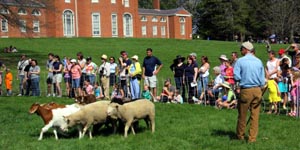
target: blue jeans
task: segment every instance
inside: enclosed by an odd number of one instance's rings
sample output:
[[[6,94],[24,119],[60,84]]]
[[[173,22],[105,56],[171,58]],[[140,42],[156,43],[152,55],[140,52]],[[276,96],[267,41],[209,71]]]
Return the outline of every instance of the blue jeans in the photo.
[[[95,82],[95,75],[91,74],[92,75],[86,75],[86,80],[87,78],[90,82],[90,84],[94,86]]]
[[[131,79],[130,81],[131,95],[132,96],[131,99],[136,99],[140,98],[140,88],[139,83],[136,77],[135,79]]]
[[[198,96],[200,96],[203,91],[207,89],[208,81],[208,77],[200,77],[200,79],[198,81]]]
[[[39,82],[40,78],[39,77],[37,78],[31,79],[32,92],[32,96],[40,96],[40,91]]]
[[[24,95],[23,81],[25,77],[25,75],[19,75],[19,92],[21,93],[18,93]]]

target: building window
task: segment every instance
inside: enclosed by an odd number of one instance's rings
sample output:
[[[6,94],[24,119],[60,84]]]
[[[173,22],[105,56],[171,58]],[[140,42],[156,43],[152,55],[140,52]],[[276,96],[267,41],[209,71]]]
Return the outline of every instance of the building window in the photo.
[[[22,32],[26,32],[26,21],[24,20],[20,20],[19,23],[21,33]]]
[[[116,4],[116,0],[111,0],[112,5],[113,4]]]
[[[132,37],[133,35],[133,31],[132,18],[130,14],[125,14],[123,17],[124,35],[126,37]]]
[[[9,10],[5,8],[1,8],[0,11],[1,14],[9,14]]]
[[[64,10],[63,17],[63,24],[64,36],[74,36],[74,16],[72,12],[73,11],[67,10],[65,12]]]
[[[112,35],[113,37],[117,37],[118,35],[118,29],[117,18],[117,14],[112,14]]]
[[[165,36],[166,34],[165,26],[161,26],[161,36]]]
[[[98,13],[93,13],[92,16],[92,35],[95,36],[100,36],[100,14]]]
[[[155,15],[152,19],[152,22],[157,22],[158,20],[156,16]]]
[[[180,23],[184,23],[185,21],[185,17],[180,17],[180,21],[179,19]]]
[[[146,16],[142,16],[141,19],[141,21],[146,22],[147,21],[147,17]]]
[[[181,35],[185,35],[185,25],[186,24],[182,23],[180,25],[180,33]]]
[[[40,16],[41,14],[39,10],[35,9],[32,11],[32,15],[35,16]]]
[[[40,32],[40,25],[39,21],[33,21],[33,32]]]
[[[160,22],[166,22],[166,18],[164,17],[163,16],[160,20]]]
[[[2,19],[1,22],[1,31],[4,32],[8,32],[8,23],[7,19]]]
[[[20,8],[18,11],[18,14],[21,15],[26,15],[27,13],[27,12],[24,8]]]
[[[153,26],[153,36],[157,36],[157,26]]]
[[[90,2],[94,3],[98,3],[100,1],[98,0],[93,0]]]
[[[65,0],[65,3],[71,3],[71,0]]]
[[[147,28],[144,24],[144,26],[142,26],[142,35],[145,36],[147,35]]]
[[[129,7],[129,0],[124,0],[124,5],[125,7]]]

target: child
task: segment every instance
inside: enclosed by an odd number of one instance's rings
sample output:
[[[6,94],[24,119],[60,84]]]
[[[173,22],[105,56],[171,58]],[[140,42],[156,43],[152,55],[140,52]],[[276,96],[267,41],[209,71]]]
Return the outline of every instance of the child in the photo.
[[[104,97],[102,93],[101,87],[100,87],[98,82],[96,82],[94,88],[94,93],[96,97],[96,99],[102,99]]]
[[[234,108],[234,107],[237,103],[236,97],[231,87],[230,87],[231,85],[227,82],[222,83],[221,85],[223,88],[223,95],[219,97],[216,101],[216,107],[219,108],[225,107],[229,109],[230,108]]]
[[[112,92],[111,99],[116,99],[123,100],[124,98],[124,92],[121,86],[117,83],[114,85],[114,88]]]
[[[279,113],[277,111],[277,103],[281,101],[280,93],[277,82],[273,79],[269,79],[267,82],[267,84],[269,92],[269,102],[270,100],[269,111],[268,110],[267,114],[271,114],[272,112],[273,107],[274,109],[274,114],[275,114]]]
[[[175,91],[174,100],[172,100],[172,104],[173,103],[183,104],[183,99],[181,95],[180,94],[179,90],[177,90]]]
[[[12,94],[12,86],[13,76],[9,68],[6,69],[5,82],[7,92],[7,96],[11,96]]]
[[[149,86],[148,85],[144,85],[144,90],[142,92],[142,98],[149,100],[151,100],[152,94],[149,90]]]
[[[89,80],[85,80],[84,82],[85,92],[83,95],[85,95],[94,94],[93,87],[90,83],[90,81]]]
[[[299,87],[300,83],[299,78],[300,80],[300,73],[299,71],[295,71],[293,74],[291,81],[292,89],[290,93],[291,95],[291,113],[290,111],[289,116],[296,116],[296,102],[299,95],[298,94]]]

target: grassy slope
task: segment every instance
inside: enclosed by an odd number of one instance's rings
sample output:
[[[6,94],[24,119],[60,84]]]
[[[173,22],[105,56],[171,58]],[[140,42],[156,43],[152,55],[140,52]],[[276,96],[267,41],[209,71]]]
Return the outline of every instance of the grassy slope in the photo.
[[[216,110],[210,107],[205,107],[197,105],[190,105],[156,104],[156,132],[152,135],[149,130],[144,129],[145,124],[141,122],[142,129],[135,137],[130,133],[128,139],[124,139],[120,134],[115,135],[105,134],[109,131],[103,131],[101,135],[95,135],[94,139],[90,140],[86,137],[79,141],[76,136],[55,141],[53,133],[50,131],[45,134],[45,139],[41,142],[37,141],[40,129],[43,124],[41,119],[36,115],[29,115],[28,110],[31,104],[35,102],[39,102],[43,103],[53,101],[60,103],[73,103],[70,99],[64,98],[60,99],[40,97],[41,98],[23,97],[0,97],[0,120],[2,125],[0,127],[0,149],[97,149],[186,149],[296,149],[300,149],[299,139],[300,135],[298,130],[299,120],[284,116],[261,115],[260,130],[257,143],[253,144],[245,144],[245,142],[237,141],[231,139],[235,132],[237,114],[236,110]],[[168,67],[177,54],[185,56],[191,52],[197,52],[198,56],[205,55],[209,56],[212,66],[219,64],[217,57],[224,52],[228,56],[233,51],[239,51],[239,43],[207,41],[193,41],[150,39],[100,39],[82,38],[78,39],[0,39],[0,47],[13,45],[20,49],[22,53],[26,53],[30,57],[39,59],[40,66],[44,66],[47,53],[52,52],[61,56],[65,55],[73,58],[78,51],[83,51],[85,56],[93,56],[95,62],[99,64],[100,60],[95,58],[97,58],[104,53],[115,56],[119,56],[119,51],[124,49],[128,51],[130,56],[138,54],[141,59],[145,54],[145,49],[151,46],[154,50],[154,55],[158,57],[164,62],[165,66],[159,76],[159,80],[163,80],[167,77],[172,77]],[[10,67],[14,69],[20,54],[6,54],[0,53],[0,60],[4,61]],[[256,45],[258,55],[265,63],[266,57],[264,45]],[[15,88],[17,91],[17,82],[14,82]],[[283,45],[276,45],[276,50]]]

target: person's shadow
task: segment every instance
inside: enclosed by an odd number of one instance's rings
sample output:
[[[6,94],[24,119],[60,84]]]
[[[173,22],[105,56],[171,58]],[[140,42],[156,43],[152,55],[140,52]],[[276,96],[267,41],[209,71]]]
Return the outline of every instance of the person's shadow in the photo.
[[[228,131],[217,129],[213,129],[211,135],[214,136],[226,136],[230,138],[230,140],[238,139],[236,137],[236,133],[232,131]]]

